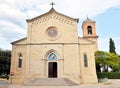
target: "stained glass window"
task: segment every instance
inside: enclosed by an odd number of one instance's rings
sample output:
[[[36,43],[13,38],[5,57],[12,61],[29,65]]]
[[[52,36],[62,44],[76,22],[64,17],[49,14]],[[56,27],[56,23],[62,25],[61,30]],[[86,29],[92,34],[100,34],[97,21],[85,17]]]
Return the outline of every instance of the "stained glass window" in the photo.
[[[53,53],[52,53],[48,56],[48,60],[57,60],[57,56]]]
[[[58,33],[56,28],[52,27],[53,28],[49,28],[47,31],[48,36],[52,38],[56,37]]]

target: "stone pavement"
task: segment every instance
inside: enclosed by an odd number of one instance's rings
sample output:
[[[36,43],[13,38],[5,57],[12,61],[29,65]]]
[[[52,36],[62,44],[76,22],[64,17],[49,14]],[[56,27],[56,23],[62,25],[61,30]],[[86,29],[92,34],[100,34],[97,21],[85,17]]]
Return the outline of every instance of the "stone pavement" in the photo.
[[[0,88],[7,88],[8,87],[8,83],[7,80],[0,80]]]
[[[84,84],[80,85],[68,86],[27,86],[15,85],[11,85],[1,86],[1,85],[0,83],[0,88],[120,88],[120,80],[115,79],[111,79],[113,80],[110,80],[106,83],[92,84]]]
[[[35,79],[30,81],[25,84],[27,86],[46,86],[44,85],[49,86],[61,86],[59,85],[65,86],[76,85],[76,83],[75,83],[70,80],[66,78],[37,78]]]

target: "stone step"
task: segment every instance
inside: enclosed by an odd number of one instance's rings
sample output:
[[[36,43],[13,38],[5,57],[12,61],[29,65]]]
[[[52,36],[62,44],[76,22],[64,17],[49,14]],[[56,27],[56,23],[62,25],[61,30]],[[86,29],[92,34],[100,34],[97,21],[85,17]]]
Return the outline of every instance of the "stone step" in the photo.
[[[72,85],[76,85],[76,83],[75,83],[70,80],[66,78],[37,78],[33,80],[32,80],[24,85],[29,86],[67,86],[70,85],[68,86]]]

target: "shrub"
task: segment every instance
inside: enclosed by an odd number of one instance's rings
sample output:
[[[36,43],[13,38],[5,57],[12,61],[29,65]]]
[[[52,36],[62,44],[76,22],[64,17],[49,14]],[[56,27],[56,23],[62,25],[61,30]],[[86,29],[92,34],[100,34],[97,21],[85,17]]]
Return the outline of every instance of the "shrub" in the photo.
[[[101,72],[97,73],[98,80],[100,78],[102,78],[115,79],[120,79],[120,72],[104,72],[100,73]]]
[[[9,75],[3,74],[1,76],[0,74],[0,78],[4,78],[9,79]]]

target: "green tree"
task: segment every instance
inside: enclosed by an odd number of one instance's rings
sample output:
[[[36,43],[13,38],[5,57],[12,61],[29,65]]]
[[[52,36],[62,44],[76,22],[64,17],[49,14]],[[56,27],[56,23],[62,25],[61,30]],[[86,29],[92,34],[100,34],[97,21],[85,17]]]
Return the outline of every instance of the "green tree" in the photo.
[[[3,74],[9,74],[10,69],[11,55],[11,51],[9,50],[4,50],[0,49],[0,75]]]
[[[116,54],[115,48],[116,50],[114,42],[112,39],[113,38],[110,38],[109,45],[109,52],[111,53],[115,53]]]
[[[100,71],[98,69],[100,69],[100,67],[104,67],[103,68],[103,71],[106,72],[108,72],[108,67],[111,67],[113,71],[118,71],[120,67],[120,60],[119,56],[113,53],[110,53],[102,51],[98,51],[95,53],[96,67],[99,67],[99,68],[97,68],[97,70]]]
[[[107,52],[101,51],[97,51],[95,54],[96,66],[103,67],[104,72],[108,72],[108,64],[107,59],[108,61],[109,53]],[[99,69],[100,69],[100,68],[99,67]]]
[[[120,57],[114,53],[110,53],[109,57],[110,61],[109,59],[109,64],[113,71],[114,72],[116,72],[120,70]]]

